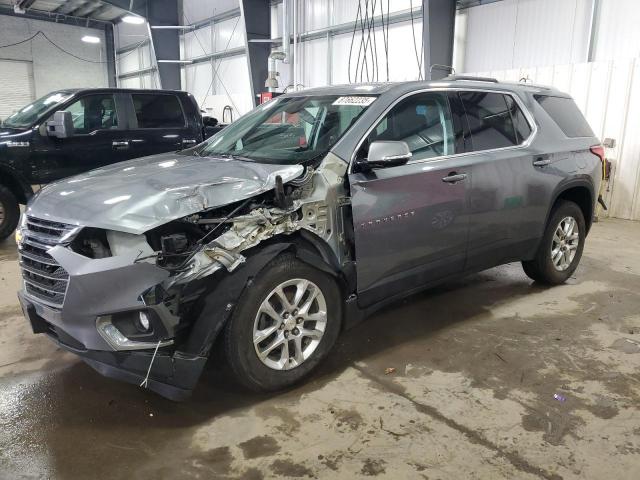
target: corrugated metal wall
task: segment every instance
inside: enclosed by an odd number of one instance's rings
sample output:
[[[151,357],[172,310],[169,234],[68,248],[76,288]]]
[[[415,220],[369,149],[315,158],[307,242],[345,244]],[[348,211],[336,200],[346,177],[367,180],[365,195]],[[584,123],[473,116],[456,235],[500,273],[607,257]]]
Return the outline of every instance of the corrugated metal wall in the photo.
[[[640,134],[640,59],[620,59],[604,62],[580,63],[528,68],[477,72],[477,75],[494,77],[504,81],[517,81],[524,77],[529,81],[538,84],[551,85],[571,94],[591,125],[594,131],[601,139],[612,138],[616,140],[616,148],[607,149],[607,158],[613,161],[614,166],[613,177],[606,186],[605,198],[611,210],[600,214],[626,219],[640,220]]]
[[[595,53],[594,60],[610,60],[616,58],[627,58],[640,56],[640,2],[636,0],[600,0],[600,9],[596,31]]]
[[[463,10],[458,14],[466,17],[467,28],[463,40],[457,42],[457,48],[464,48],[464,63],[456,65],[462,71],[474,71],[579,62],[587,61],[592,7],[592,0],[505,0]]]

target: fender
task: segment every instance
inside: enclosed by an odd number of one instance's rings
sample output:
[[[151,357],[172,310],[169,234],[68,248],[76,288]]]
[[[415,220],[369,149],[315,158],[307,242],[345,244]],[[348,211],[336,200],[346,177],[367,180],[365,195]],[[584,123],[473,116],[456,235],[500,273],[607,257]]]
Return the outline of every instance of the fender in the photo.
[[[21,173],[9,165],[4,164],[0,164],[0,184],[4,185],[10,189],[16,197],[20,203],[25,204],[33,197],[34,193],[29,183]]]
[[[552,201],[549,204],[545,220],[545,227],[549,219],[553,207],[562,193],[572,188],[579,187],[584,187],[588,189],[591,198],[592,210],[598,197],[595,194],[595,189],[592,178],[588,175],[582,175],[582,176],[560,182],[555,188],[551,196]],[[585,218],[585,222],[587,223],[587,232],[592,222],[592,218]]]

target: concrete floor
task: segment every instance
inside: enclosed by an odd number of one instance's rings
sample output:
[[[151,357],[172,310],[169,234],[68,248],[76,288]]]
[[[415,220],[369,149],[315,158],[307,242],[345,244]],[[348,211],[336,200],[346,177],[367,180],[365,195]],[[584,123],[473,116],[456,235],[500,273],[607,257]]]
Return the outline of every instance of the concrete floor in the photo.
[[[640,223],[606,220],[593,226],[580,268],[567,285],[549,289],[532,284],[517,264],[500,267],[432,290],[381,312],[359,327],[344,334],[330,358],[308,383],[284,393],[258,397],[238,390],[214,361],[191,401],[175,404],[134,386],[105,379],[71,355],[56,348],[46,337],[31,334],[14,297],[19,284],[15,247],[11,239],[0,245],[0,478],[122,479],[229,478],[262,479],[275,477],[429,479],[476,478],[589,478],[638,479],[640,462]]]

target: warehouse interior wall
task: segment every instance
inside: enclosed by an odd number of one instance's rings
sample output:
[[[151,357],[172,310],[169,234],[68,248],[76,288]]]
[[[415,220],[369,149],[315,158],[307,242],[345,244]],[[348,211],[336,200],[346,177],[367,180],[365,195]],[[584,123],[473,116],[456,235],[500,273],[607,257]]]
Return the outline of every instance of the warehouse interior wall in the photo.
[[[104,87],[108,85],[104,31],[100,29],[89,28],[11,16],[0,15],[0,45],[7,45],[25,40],[38,32],[43,32],[58,48],[41,35],[21,44],[0,49],[0,62],[13,61],[12,69],[17,68],[16,73],[21,72],[32,80],[30,91],[31,98],[27,99],[25,88],[20,99],[21,105],[33,100],[55,90],[78,87]],[[0,105],[10,104],[9,97],[14,96],[15,89],[5,87],[0,94]],[[91,35],[100,38],[101,42],[97,45],[80,41],[83,35]],[[1,110],[0,115],[3,118],[12,112]],[[78,58],[63,52],[60,47]],[[6,64],[6,72],[10,67]]]
[[[208,114],[226,122],[237,118],[253,108],[248,59],[246,52],[246,38],[238,0],[226,0],[214,2],[203,2],[196,0],[183,0],[183,20],[186,25],[199,25],[195,30],[185,32],[181,37],[181,58],[193,62],[182,67],[182,83],[184,88],[195,96],[198,103]]]
[[[640,129],[640,13],[637,0],[601,0],[597,3],[592,0],[505,0],[498,2],[460,10],[457,15],[454,59],[457,72],[493,77],[503,81],[519,81],[523,79],[536,84],[553,86],[572,95],[600,139],[610,138],[615,140],[615,148],[607,148],[607,157],[613,164],[612,178],[605,186],[604,197],[610,207],[608,211],[601,210],[599,215],[640,220],[640,137],[636,134]],[[590,30],[592,20],[594,28],[593,36]]]

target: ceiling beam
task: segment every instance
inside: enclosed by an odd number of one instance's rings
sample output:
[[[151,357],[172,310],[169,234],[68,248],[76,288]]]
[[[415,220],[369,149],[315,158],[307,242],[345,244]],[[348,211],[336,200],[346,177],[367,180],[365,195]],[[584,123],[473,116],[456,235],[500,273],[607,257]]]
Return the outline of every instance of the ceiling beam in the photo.
[[[82,5],[75,9],[70,12],[71,15],[78,16],[82,17],[89,16],[93,13],[93,11],[101,7],[104,4],[100,1],[96,0],[94,1],[90,1],[86,2]]]
[[[37,10],[32,8],[23,14],[16,14],[14,11],[12,6],[4,5],[0,5],[0,15],[12,16],[18,18],[26,18],[70,25],[91,28],[103,29],[105,24],[110,22],[102,20],[69,16],[60,13]]]
[[[126,11],[131,12],[146,18],[147,14],[147,0],[102,0],[102,2]]]

